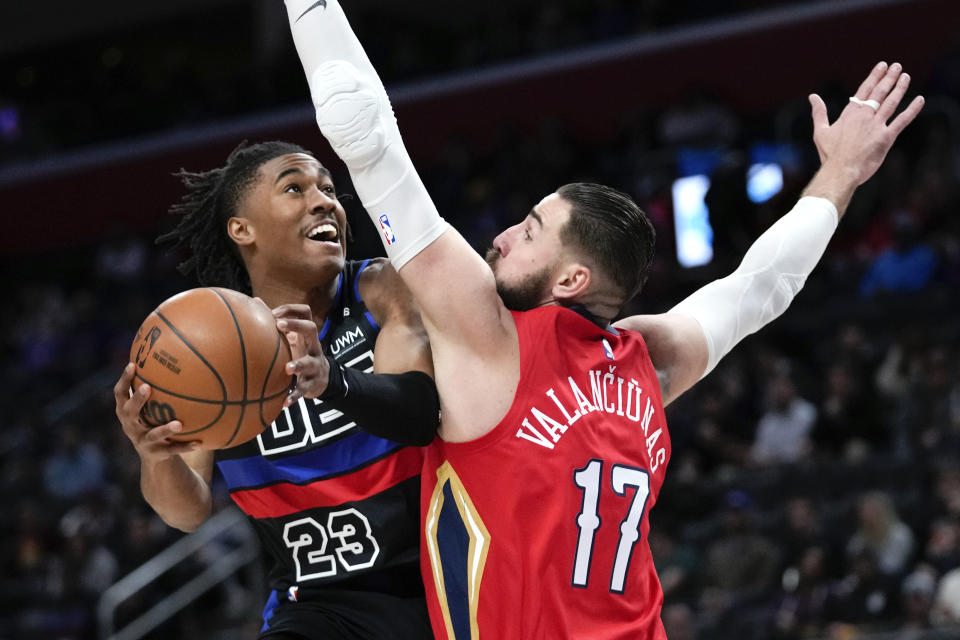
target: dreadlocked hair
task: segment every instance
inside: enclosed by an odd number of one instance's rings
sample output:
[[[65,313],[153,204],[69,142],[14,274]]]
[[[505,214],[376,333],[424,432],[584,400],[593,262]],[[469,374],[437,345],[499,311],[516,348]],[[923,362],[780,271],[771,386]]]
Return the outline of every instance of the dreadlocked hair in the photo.
[[[184,275],[194,274],[202,286],[220,286],[251,294],[250,279],[237,247],[227,233],[226,224],[230,217],[236,216],[239,205],[256,179],[259,169],[264,163],[283,155],[298,153],[314,156],[311,152],[295,144],[279,141],[272,141],[250,145],[244,140],[230,153],[224,166],[204,172],[196,173],[182,169],[174,175],[180,178],[188,192],[178,202],[169,208],[168,213],[180,217],[176,227],[156,239],[157,244],[173,243],[172,251],[184,246],[189,250],[189,257],[178,265],[177,270]]]

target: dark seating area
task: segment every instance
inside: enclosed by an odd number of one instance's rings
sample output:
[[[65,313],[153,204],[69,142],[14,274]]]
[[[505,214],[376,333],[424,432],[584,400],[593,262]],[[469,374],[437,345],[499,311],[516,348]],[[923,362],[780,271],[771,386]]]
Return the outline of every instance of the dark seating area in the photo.
[[[666,410],[674,449],[665,484],[651,515],[651,545],[665,594],[663,617],[670,640],[960,638],[960,215],[960,85],[954,52],[945,55],[914,91],[927,95],[928,107],[893,149],[877,176],[859,190],[824,258],[786,314],[738,346],[708,377]],[[118,223],[97,242],[0,256],[5,301],[0,326],[4,436],[0,442],[0,538],[0,638],[96,639],[95,603],[105,588],[180,537],[155,516],[140,495],[138,459],[114,415],[112,388],[127,361],[131,340],[142,319],[164,298],[197,284],[176,272],[177,258],[152,242],[171,222],[159,217],[134,230]],[[481,252],[499,229],[518,220],[544,195],[565,182],[601,181],[629,193],[652,218],[659,238],[650,283],[623,313],[663,313],[701,285],[732,270],[754,238],[790,208],[817,167],[805,102],[748,112],[704,94],[672,108],[645,108],[626,115],[604,139],[548,118],[533,128],[502,124],[484,149],[455,138],[417,165],[442,214]],[[580,2],[519,9],[524,42],[504,40],[510,32],[478,29],[435,63],[415,50],[396,58],[387,77],[402,79],[552,50],[561,41],[594,42],[717,15],[714,6],[738,12],[784,2],[612,2],[595,11]],[[168,126],[155,110],[103,130],[81,126],[95,105],[49,100],[56,89],[37,80],[0,97],[24,112],[23,134],[0,142],[11,161]],[[288,75],[242,99],[204,93],[199,74],[180,86],[201,87],[174,120],[194,125],[304,97],[296,61],[289,50],[270,61]],[[260,611],[220,587],[149,637],[251,637]],[[704,198],[713,232],[713,260],[688,269],[679,265],[674,211],[676,180],[695,174],[710,178]],[[100,78],[126,114],[137,110],[122,98],[142,98],[144,74],[124,66],[136,57],[132,48]],[[353,258],[382,254],[377,237],[355,199],[346,206],[354,230]],[[781,186],[751,194],[754,165],[777,166]],[[820,88],[834,117],[845,104],[849,88]],[[171,585],[162,581],[123,612],[132,616]],[[379,43],[371,12],[358,17],[358,31]],[[331,166],[339,192],[351,192],[343,167]],[[249,73],[249,60],[239,58],[217,72]],[[84,225],[84,204],[79,202],[68,224]],[[17,71],[25,61],[8,57],[0,72]],[[248,634],[233,636],[216,629],[246,625]],[[318,140],[298,141],[322,154]],[[220,486],[218,506],[230,503]]]

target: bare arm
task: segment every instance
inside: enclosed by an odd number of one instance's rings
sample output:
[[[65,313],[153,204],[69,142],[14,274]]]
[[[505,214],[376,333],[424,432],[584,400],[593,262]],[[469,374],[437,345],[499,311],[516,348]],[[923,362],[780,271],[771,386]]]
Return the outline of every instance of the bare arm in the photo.
[[[666,406],[695,384],[700,378],[707,365],[707,346],[703,331],[698,322],[690,316],[672,313],[630,316],[615,323],[616,328],[632,330],[642,334],[659,379],[663,406]]]
[[[519,373],[516,326],[499,298],[491,271],[468,243],[442,220],[416,172],[404,146],[386,92],[336,0],[327,0],[321,12],[311,0],[285,0],[294,41],[307,78],[321,131],[348,168],[360,200],[383,237],[388,257],[418,302],[430,340],[442,404],[444,439],[462,440],[478,436],[506,413]],[[482,379],[485,386],[481,393],[463,394],[458,385]],[[484,396],[498,398],[497,402],[481,401]]]
[[[739,268],[731,275],[704,286],[667,313],[659,316],[635,316],[619,321],[615,326],[641,331],[650,346],[651,357],[659,375],[665,404],[679,396],[716,365],[739,341],[779,316],[787,307],[824,251],[839,218],[843,215],[856,188],[876,172],[899,133],[916,117],[923,105],[923,99],[918,97],[888,125],[910,82],[897,63],[888,67],[880,62],[861,85],[855,96],[861,100],[876,100],[880,105],[875,113],[870,106],[850,103],[832,126],[828,123],[825,105],[817,95],[810,96],[814,126],[814,138],[822,163],[797,206],[768,230],[750,248]]]
[[[500,302],[490,268],[459,234],[442,220],[418,176],[406,150],[385,89],[337,0],[326,0],[321,7],[311,0],[285,0],[292,33],[317,111],[317,121],[321,131],[349,170],[360,200],[383,237],[388,257],[417,301],[436,352],[452,348],[485,351],[507,348],[512,334],[512,318]]]
[[[180,442],[169,440],[168,436],[178,433],[182,427],[178,420],[151,429],[140,418],[140,412],[149,397],[149,385],[141,384],[133,395],[129,394],[134,369],[132,362],[126,368],[114,388],[117,415],[125,433],[132,443],[141,461],[141,491],[146,501],[167,524],[184,531],[192,531],[208,518],[212,510],[212,498],[210,487],[213,470],[213,451],[201,450],[198,442]]]
[[[429,343],[417,305],[411,293],[395,269],[385,260],[378,260],[371,263],[361,274],[360,289],[369,309],[380,326],[374,352],[374,373],[401,373],[409,371],[419,371],[433,377],[433,365]]]
[[[425,446],[436,436],[439,420],[439,405],[428,341],[412,296],[393,267],[383,259],[371,263],[360,275],[359,290],[380,329],[374,348],[374,373],[344,367],[322,351],[310,306],[300,304],[283,305],[273,310],[280,330],[284,332],[291,347],[292,361],[286,365],[288,372],[297,376],[296,386],[286,400],[288,405],[301,397],[320,398],[328,405],[347,414],[364,430],[374,435],[409,445]]]

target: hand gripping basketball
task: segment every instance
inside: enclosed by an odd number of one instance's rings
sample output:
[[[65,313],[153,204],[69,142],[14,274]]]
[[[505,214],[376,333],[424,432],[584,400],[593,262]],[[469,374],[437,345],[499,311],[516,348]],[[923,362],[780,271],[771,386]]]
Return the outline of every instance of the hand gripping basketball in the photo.
[[[125,435],[129,438],[143,461],[159,462],[173,456],[201,449],[200,441],[190,441],[186,442],[170,440],[169,437],[178,434],[182,429],[182,425],[178,419],[156,427],[147,426],[141,418],[141,413],[150,395],[150,386],[144,383],[138,386],[135,390],[131,388],[135,370],[135,363],[128,363],[114,388],[116,407],[116,414],[121,423]]]
[[[257,436],[278,416],[292,379],[282,369],[289,357],[288,343],[277,330],[276,321],[269,309],[240,292],[222,288],[199,288],[180,293],[161,303],[142,323],[131,346],[130,359],[135,364],[134,385],[149,384],[150,398],[144,403],[140,418],[146,424],[159,427],[177,419],[182,425],[182,431],[166,436],[177,441],[200,440],[206,450],[236,446]]]
[[[326,390],[330,374],[328,362],[323,353],[318,336],[318,329],[309,306],[301,304],[288,304],[273,309],[273,313],[277,320],[277,327],[285,336],[290,347],[292,360],[285,365],[285,373],[296,376],[296,384],[288,395],[283,406],[290,406],[302,397],[317,398]]]

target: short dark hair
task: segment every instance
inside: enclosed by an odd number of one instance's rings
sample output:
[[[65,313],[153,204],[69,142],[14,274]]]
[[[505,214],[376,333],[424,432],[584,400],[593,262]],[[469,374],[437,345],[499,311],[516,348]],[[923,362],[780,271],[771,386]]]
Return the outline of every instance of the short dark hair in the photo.
[[[569,183],[557,189],[558,195],[571,204],[570,217],[559,235],[564,245],[580,251],[595,262],[597,267],[623,292],[623,304],[640,292],[647,279],[654,255],[655,237],[654,227],[644,212],[628,195],[610,187],[593,183]]]
[[[226,221],[237,214],[237,209],[255,181],[260,166],[277,157],[297,153],[313,156],[311,152],[295,144],[281,141],[272,141],[249,145],[244,140],[230,153],[224,166],[200,173],[189,172],[183,169],[174,174],[182,180],[188,192],[167,212],[180,218],[175,228],[157,238],[157,244],[173,242],[173,250],[185,245],[189,250],[190,256],[178,265],[178,271],[186,276],[193,272],[202,286],[221,286],[251,294],[250,279],[237,247],[227,234]],[[320,171],[329,176],[329,171],[322,167]]]

